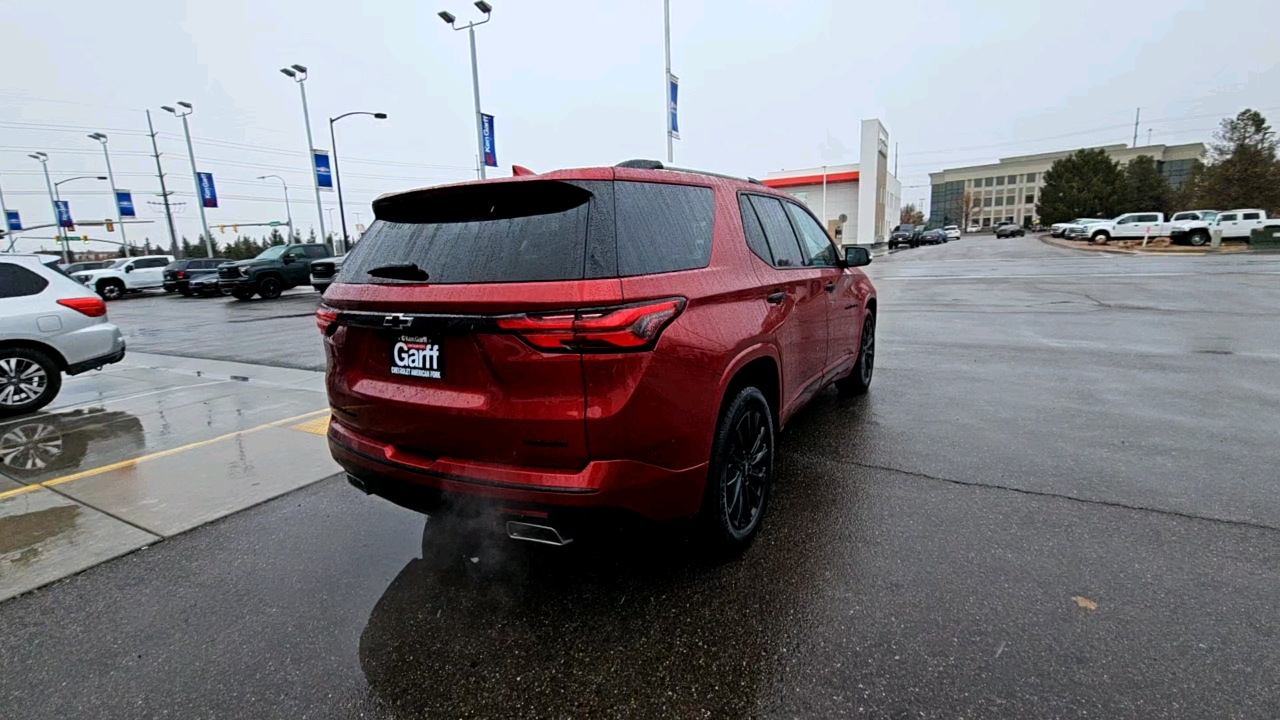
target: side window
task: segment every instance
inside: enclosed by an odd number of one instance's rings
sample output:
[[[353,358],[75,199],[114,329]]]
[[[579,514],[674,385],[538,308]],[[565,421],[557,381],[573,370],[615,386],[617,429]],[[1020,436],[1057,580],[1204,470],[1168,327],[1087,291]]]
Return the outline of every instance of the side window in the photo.
[[[300,247],[295,246],[286,250],[284,254],[295,258],[299,258],[304,257],[304,249]]]
[[[1219,216],[1219,222],[1235,221],[1238,217],[1234,214],[1224,214]]]
[[[137,270],[144,269],[161,268],[165,267],[168,263],[164,258],[152,258],[148,259],[140,259],[134,263],[134,269]]]
[[[739,202],[746,243],[753,253],[768,264],[773,265],[774,260],[766,241],[763,229],[747,195],[739,195]]]
[[[802,266],[804,262],[794,230],[783,209],[781,201],[775,198],[756,195],[750,195],[750,200],[761,222],[776,267],[795,267]]]
[[[1158,221],[1158,216],[1154,214],[1145,214],[1136,217],[1136,221],[1142,223],[1150,223]]]
[[[617,252],[619,276],[629,276],[703,268],[709,264],[712,246],[714,193],[711,188],[686,185],[617,181],[615,187]]]
[[[1260,219],[1260,213],[1244,213],[1242,216],[1242,220],[1256,220]]]
[[[304,248],[305,253],[307,257],[314,259],[324,258],[330,256],[324,247],[318,246],[309,246]]]
[[[10,298],[36,295],[43,291],[48,285],[48,281],[39,275],[21,266],[11,263],[0,263],[0,298]]]
[[[826,234],[816,220],[801,208],[793,203],[786,203],[786,209],[798,231],[804,252],[806,265],[825,267],[836,267],[836,256],[834,248]]]

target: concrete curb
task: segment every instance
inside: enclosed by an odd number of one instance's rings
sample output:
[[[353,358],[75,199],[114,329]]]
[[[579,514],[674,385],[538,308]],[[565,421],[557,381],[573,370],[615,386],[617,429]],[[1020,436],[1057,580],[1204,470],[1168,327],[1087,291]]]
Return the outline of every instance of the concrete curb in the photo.
[[[1208,247],[1180,249],[1174,250],[1162,248],[1158,249],[1136,249],[1112,247],[1107,245],[1083,244],[1063,239],[1054,238],[1049,235],[1038,235],[1039,239],[1045,244],[1066,249],[1090,252],[1096,252],[1127,255],[1151,255],[1196,257],[1205,255],[1236,254],[1249,252],[1249,248],[1245,246],[1231,246],[1214,250]]]

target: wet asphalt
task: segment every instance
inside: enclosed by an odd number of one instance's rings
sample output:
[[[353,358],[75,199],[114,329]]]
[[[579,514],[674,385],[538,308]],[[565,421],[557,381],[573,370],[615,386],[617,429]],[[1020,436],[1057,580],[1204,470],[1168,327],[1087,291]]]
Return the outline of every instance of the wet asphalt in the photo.
[[[878,365],[871,395],[849,400],[824,392],[780,437],[777,482],[763,533],[743,556],[726,562],[705,558],[680,524],[628,530],[559,549],[515,544],[493,534],[484,518],[424,517],[358,493],[337,476],[0,604],[0,717],[358,718],[459,717],[992,717],[1273,718],[1280,710],[1280,257],[1135,257],[1078,254],[1025,239],[978,238],[881,257],[870,268],[881,298]],[[210,339],[223,332],[217,313],[260,313],[248,326],[288,325],[301,295],[279,308],[226,309],[218,299],[191,312],[208,314]],[[241,361],[264,362],[281,353],[279,336],[233,350]],[[144,305],[170,298],[138,298],[137,315],[154,324]],[[310,361],[302,344],[292,366]]]

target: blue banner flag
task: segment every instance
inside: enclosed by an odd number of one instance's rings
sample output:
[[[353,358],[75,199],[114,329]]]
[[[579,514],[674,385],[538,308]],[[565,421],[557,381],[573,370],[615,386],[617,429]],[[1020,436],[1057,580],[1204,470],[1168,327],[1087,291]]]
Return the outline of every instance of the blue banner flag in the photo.
[[[669,101],[668,105],[669,125],[669,134],[674,139],[680,139],[679,136],[677,110],[678,84],[678,78],[672,74],[668,74],[669,86]]]
[[[216,190],[212,173],[198,173],[199,182],[202,205],[206,208],[216,208],[218,207]]]
[[[331,169],[329,152],[325,150],[313,149],[312,152],[317,185],[321,190],[333,190],[334,187]]]
[[[69,202],[59,200],[55,202],[59,227],[74,229],[74,223],[69,208]]]
[[[492,167],[498,167],[498,163],[496,155],[496,146],[494,126],[494,116],[481,113],[482,127],[482,132],[484,159],[483,160],[485,166]]]
[[[133,201],[129,190],[117,190],[115,193],[120,218],[129,217],[136,217]]]
[[[19,211],[13,210],[7,210],[7,229],[10,231],[18,231],[22,230],[21,222],[19,214]]]

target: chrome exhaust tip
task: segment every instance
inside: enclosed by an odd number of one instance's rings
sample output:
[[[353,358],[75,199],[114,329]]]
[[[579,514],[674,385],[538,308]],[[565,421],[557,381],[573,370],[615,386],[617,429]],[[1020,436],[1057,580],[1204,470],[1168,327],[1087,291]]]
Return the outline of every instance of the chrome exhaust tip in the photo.
[[[534,524],[514,520],[506,522],[506,529],[509,537],[513,539],[556,546],[563,546],[573,542],[572,538],[563,536],[556,528],[550,526]]]

